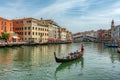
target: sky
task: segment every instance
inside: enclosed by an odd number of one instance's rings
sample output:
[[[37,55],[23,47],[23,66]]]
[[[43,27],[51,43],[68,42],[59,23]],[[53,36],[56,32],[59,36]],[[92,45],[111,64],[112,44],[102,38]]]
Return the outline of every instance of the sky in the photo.
[[[27,17],[32,17],[38,19],[42,19],[40,18],[47,19],[51,19],[55,21],[59,26],[67,28],[67,30],[68,30],[73,33],[87,31],[92,30],[105,29],[109,29],[111,25],[111,21],[113,20],[115,21],[115,25],[119,25],[120,23],[120,0],[0,0],[0,17],[2,17],[8,19],[17,19]]]

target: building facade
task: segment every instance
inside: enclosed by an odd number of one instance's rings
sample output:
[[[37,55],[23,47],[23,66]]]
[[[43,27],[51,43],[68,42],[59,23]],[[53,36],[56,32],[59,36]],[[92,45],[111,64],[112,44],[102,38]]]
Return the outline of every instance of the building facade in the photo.
[[[112,41],[115,42],[116,42],[120,41],[120,25],[118,25],[113,28],[112,29],[112,34],[111,32],[112,37]]]
[[[52,20],[40,20],[47,24],[48,28],[48,41],[51,41],[49,42],[53,41],[57,41],[59,37],[59,26],[56,24],[58,23],[56,23]]]
[[[72,33],[68,31],[67,30],[66,39],[68,42],[72,42],[73,40]]]
[[[104,35],[106,31],[107,30],[99,29],[101,30],[97,30],[97,41],[99,42],[103,42],[104,40]]]
[[[17,33],[18,33],[19,36],[22,41],[33,42],[47,42],[48,36],[48,26],[44,25],[44,23],[42,23],[38,20],[33,18],[22,18],[24,19],[19,19],[13,20],[13,31]]]
[[[13,25],[12,21],[7,19],[3,18],[0,17],[0,36],[4,33],[10,34],[9,35],[8,40],[6,41],[10,42],[14,42],[18,41],[17,33],[16,35],[13,31]]]
[[[59,28],[60,39],[59,37],[60,41],[67,41],[67,37],[65,36],[67,36],[67,32],[66,28]]]
[[[114,20],[112,20],[111,25],[111,40],[112,42],[116,42],[120,41],[120,25],[115,26],[114,24]]]

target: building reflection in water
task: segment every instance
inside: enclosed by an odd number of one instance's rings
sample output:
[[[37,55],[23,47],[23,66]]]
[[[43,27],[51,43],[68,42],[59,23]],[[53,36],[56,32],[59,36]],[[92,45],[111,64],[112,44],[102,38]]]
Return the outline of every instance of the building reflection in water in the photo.
[[[14,56],[13,58],[14,53],[13,55],[14,52],[17,53],[17,50],[16,49],[8,48],[3,48],[5,49],[0,49],[0,75],[4,75],[5,72],[9,72],[13,70],[14,62],[13,60]]]
[[[45,63],[46,61],[50,61],[49,58],[50,60],[48,52],[48,48],[49,47],[45,46],[31,47],[33,46],[29,47],[24,46],[20,49],[19,50],[16,56],[17,59],[15,60],[19,61],[28,62],[32,64],[33,65],[39,65]]]
[[[58,46],[59,48],[58,47],[58,52],[55,53],[58,53],[57,56],[62,57],[64,57],[68,55],[68,53],[74,52],[75,50],[72,45],[73,44],[66,44],[68,45],[64,44],[62,44]]]
[[[101,43],[99,43],[98,42],[97,47],[99,54],[105,55],[107,53],[110,57],[112,63],[116,62],[114,61],[119,61],[120,63],[120,54],[118,53],[117,52],[117,48],[107,47],[103,45],[105,44]]]
[[[105,44],[101,43],[84,43],[85,45],[86,50],[84,51],[88,50],[92,52],[94,54],[98,54],[102,56],[109,56],[109,57],[111,61],[111,63],[115,63],[113,62],[118,61],[120,62],[120,54],[118,53],[117,52],[117,48],[107,47],[103,45]],[[96,55],[96,57],[97,57],[97,56]]]
[[[105,48],[103,44],[104,43],[97,43],[97,46],[96,46],[98,50],[99,53],[103,53],[104,52],[104,48]]]
[[[116,62],[114,61],[119,61],[120,63],[120,54],[118,52],[117,54],[117,49],[116,48],[112,48],[110,49],[109,50],[110,58],[112,63]]]
[[[4,50],[2,49],[0,49],[0,65],[5,64],[10,64],[12,61],[12,56],[11,52],[12,54],[12,49],[5,48]]]
[[[0,51],[1,52],[0,55],[0,64],[5,63],[7,64],[8,62],[8,64],[13,62],[13,61],[17,62],[26,63],[24,62],[29,63],[36,64],[36,65],[54,62],[54,57],[53,53],[55,52],[59,54],[60,55],[62,55],[62,53],[68,53],[70,46],[71,45],[66,45],[62,44],[64,45],[48,45],[32,47],[32,46],[30,47],[24,46],[16,48],[1,48]]]
[[[58,57],[62,57],[67,55],[69,53],[75,51],[75,49],[77,49],[80,45],[76,44],[74,44],[74,46],[71,44],[61,44],[57,45],[47,45],[32,47],[32,46],[30,47],[24,46],[16,48],[1,48],[0,51],[0,64],[9,64],[15,62],[23,62],[39,65],[43,64],[42,65],[47,63],[48,64],[52,63],[51,64],[53,63],[51,62],[55,62],[54,58],[54,54],[52,53],[56,52]],[[95,52],[101,55],[109,55],[112,62],[113,64],[115,60],[120,61],[120,54],[117,53],[117,49],[116,48],[112,48],[104,47],[104,45],[100,43],[87,43],[85,47],[86,47],[90,48],[89,47],[94,49],[93,52]],[[77,48],[76,47],[77,45]]]

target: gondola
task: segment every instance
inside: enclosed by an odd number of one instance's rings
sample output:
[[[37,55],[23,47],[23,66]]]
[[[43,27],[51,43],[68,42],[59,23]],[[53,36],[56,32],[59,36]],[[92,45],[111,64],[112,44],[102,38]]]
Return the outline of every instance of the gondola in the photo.
[[[57,63],[63,63],[73,61],[83,56],[83,54],[84,50],[83,50],[78,53],[81,53],[81,55],[75,57],[70,59],[68,58],[58,58],[56,57],[56,53],[54,51],[54,56]]]

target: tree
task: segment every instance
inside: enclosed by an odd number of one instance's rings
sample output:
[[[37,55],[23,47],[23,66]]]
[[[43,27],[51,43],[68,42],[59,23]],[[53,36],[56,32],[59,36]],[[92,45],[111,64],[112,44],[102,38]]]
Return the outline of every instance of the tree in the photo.
[[[0,36],[0,39],[2,39],[2,36]]]
[[[9,36],[9,34],[7,33],[2,33],[2,36],[1,34],[0,39],[3,39],[7,41],[7,40]]]

